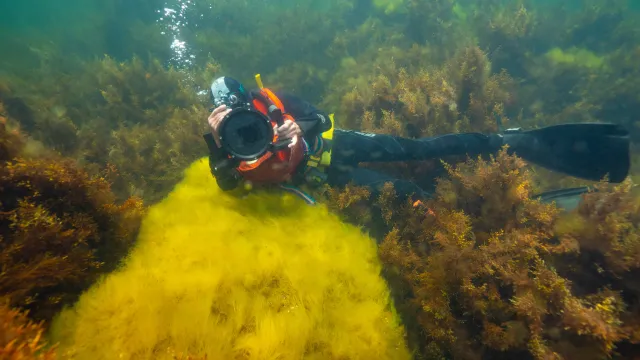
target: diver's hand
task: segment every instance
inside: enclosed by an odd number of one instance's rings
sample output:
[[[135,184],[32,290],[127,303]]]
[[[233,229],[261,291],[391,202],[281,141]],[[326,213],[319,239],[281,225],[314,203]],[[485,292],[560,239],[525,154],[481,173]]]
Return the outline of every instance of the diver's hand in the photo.
[[[288,147],[291,148],[295,146],[298,142],[299,138],[302,134],[302,131],[298,124],[290,120],[285,120],[283,124],[280,127],[274,126],[274,130],[276,131],[278,138],[285,139],[292,139]]]
[[[225,105],[221,105],[213,110],[211,114],[209,115],[208,120],[209,125],[215,141],[217,146],[221,148],[221,143],[217,129],[218,130],[219,125],[222,119],[232,110]]]

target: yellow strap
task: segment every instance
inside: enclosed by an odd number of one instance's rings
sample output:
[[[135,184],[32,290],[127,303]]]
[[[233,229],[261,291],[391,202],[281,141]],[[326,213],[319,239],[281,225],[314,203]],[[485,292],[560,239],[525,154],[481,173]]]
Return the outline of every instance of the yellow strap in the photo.
[[[318,168],[320,166],[326,167],[330,165],[332,154],[331,156],[332,149],[330,149],[322,152],[320,156],[310,156],[307,162],[307,166],[312,167]],[[334,118],[334,114],[328,114],[331,122],[331,129],[321,134],[323,139],[332,140],[333,136],[334,126],[335,123]],[[324,169],[318,169],[322,171]]]
[[[321,157],[313,155],[310,155],[309,158],[309,160],[317,163],[318,162],[321,160]]]
[[[326,166],[330,165],[331,161],[331,150],[322,153],[322,157],[320,161],[320,165],[325,166]]]
[[[331,128],[330,130],[323,133],[322,136],[323,138],[331,140],[333,138],[334,126],[335,128],[334,114],[332,113],[333,114],[329,114],[329,116],[331,123]]]
[[[321,155],[320,164],[320,165],[325,166],[325,167],[330,165],[331,161],[332,151],[331,147],[328,151],[323,151]],[[334,115],[332,112],[329,116],[331,123],[331,129],[322,134],[322,137],[325,139],[332,140],[335,127]]]

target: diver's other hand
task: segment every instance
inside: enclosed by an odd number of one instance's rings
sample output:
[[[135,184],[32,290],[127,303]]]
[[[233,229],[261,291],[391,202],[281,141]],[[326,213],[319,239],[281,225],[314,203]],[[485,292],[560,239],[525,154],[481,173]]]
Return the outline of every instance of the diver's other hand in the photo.
[[[288,147],[291,148],[297,144],[299,138],[302,134],[301,127],[300,129],[299,125],[291,120],[285,120],[282,126],[278,127],[276,131],[278,138],[285,139],[292,139]]]
[[[219,125],[222,119],[232,110],[223,104],[212,111],[208,118],[208,123],[211,129],[215,141],[217,146],[221,148],[221,143],[217,129],[218,130]]]

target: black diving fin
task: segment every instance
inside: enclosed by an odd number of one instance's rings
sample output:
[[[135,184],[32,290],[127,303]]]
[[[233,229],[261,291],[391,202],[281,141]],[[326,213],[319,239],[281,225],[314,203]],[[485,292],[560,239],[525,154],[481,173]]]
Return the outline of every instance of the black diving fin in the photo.
[[[531,197],[537,199],[544,203],[551,203],[555,202],[557,207],[565,211],[571,211],[578,207],[578,206],[582,200],[582,195],[590,191],[595,191],[588,187],[577,187],[575,188],[571,188],[548,191]]]
[[[509,145],[509,151],[526,160],[537,165],[572,176],[593,181],[599,181],[607,177],[609,182],[620,183],[627,177],[630,169],[630,145],[629,132],[620,125],[608,123],[573,123],[567,124],[555,125],[532,130],[508,129],[502,135],[504,144]]]

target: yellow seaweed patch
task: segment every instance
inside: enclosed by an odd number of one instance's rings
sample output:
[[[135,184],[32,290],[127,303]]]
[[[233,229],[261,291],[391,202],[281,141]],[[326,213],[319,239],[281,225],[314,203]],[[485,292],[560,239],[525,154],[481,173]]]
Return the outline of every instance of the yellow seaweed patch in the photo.
[[[392,14],[396,12],[404,3],[404,0],[374,0],[374,6],[379,9],[384,9],[385,14]]]
[[[172,359],[174,355],[206,356],[211,359],[405,359],[410,357],[404,341],[404,331],[395,315],[386,284],[379,275],[380,267],[374,242],[357,228],[342,223],[323,206],[311,207],[289,194],[255,194],[241,200],[220,192],[210,174],[206,160],[201,159],[187,169],[184,179],[167,198],[149,210],[136,245],[122,269],[108,276],[84,294],[74,308],[64,310],[53,322],[50,341],[60,343],[60,355],[81,359]]]
[[[556,47],[547,52],[546,57],[553,62],[557,64],[571,65],[581,67],[592,68],[594,69],[599,68],[606,64],[605,58],[597,55],[589,50],[575,47],[565,50]]]

